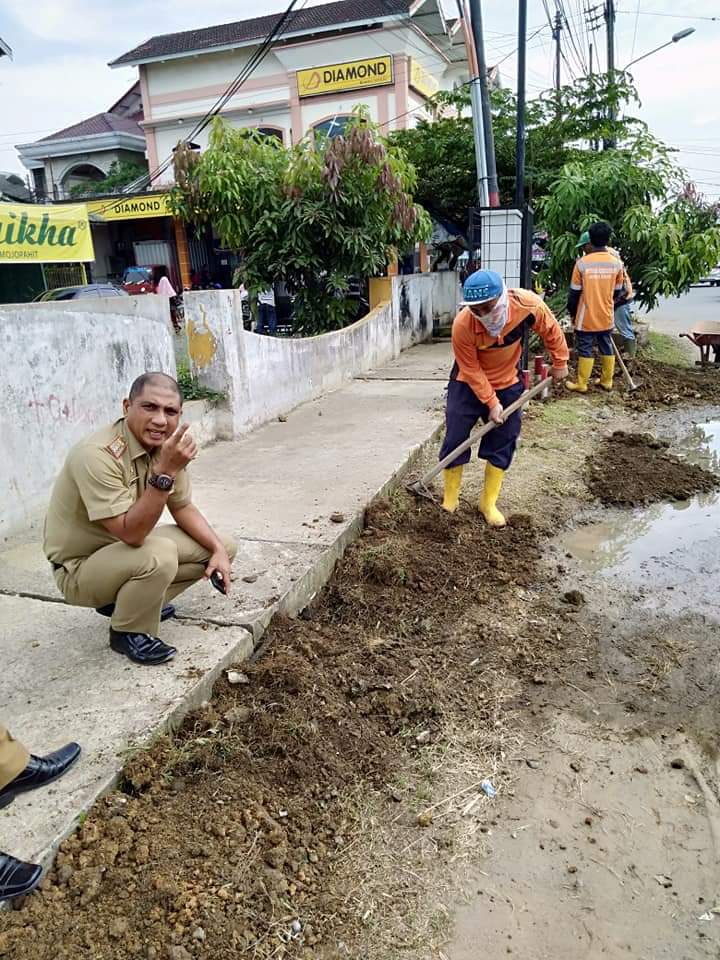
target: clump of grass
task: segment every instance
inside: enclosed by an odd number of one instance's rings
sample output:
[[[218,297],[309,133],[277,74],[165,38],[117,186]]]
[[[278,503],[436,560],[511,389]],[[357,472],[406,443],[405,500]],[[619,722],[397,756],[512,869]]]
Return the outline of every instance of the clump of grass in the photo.
[[[581,408],[573,398],[566,400],[559,400],[546,404],[542,408],[542,419],[543,423],[551,427],[572,426],[580,425],[586,417],[585,408]]]
[[[675,337],[650,330],[648,346],[643,351],[644,355],[653,360],[675,366],[685,367],[689,365],[688,358],[688,352],[679,337]]]

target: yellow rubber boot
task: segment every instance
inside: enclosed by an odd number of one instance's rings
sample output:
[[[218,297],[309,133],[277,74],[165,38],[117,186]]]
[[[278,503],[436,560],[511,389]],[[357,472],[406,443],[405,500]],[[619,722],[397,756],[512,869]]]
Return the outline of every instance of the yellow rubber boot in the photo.
[[[566,381],[566,385],[569,390],[582,393],[586,393],[588,389],[588,383],[592,374],[594,362],[593,358],[579,357],[577,363],[577,374],[575,382]]]
[[[448,512],[453,513],[457,510],[463,471],[463,465],[447,468],[443,471],[444,493],[442,508]]]
[[[495,527],[506,527],[506,520],[503,514],[497,509],[496,504],[501,489],[505,471],[486,461],[484,485],[479,502],[479,508],[488,525]]]
[[[601,375],[599,383],[600,386],[607,391],[611,391],[613,388],[613,380],[615,364],[615,356],[603,356],[601,358]]]

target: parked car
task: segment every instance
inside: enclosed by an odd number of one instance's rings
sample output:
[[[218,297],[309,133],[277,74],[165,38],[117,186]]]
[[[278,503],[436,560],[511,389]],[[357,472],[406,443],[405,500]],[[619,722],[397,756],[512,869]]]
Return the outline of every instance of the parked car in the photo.
[[[78,299],[115,297],[128,295],[125,290],[111,283],[92,283],[87,285],[55,288],[45,291],[34,298],[34,302],[60,301]]]
[[[125,269],[122,279],[122,288],[130,295],[136,295],[150,293],[152,292],[152,279],[154,266],[132,266]]]
[[[710,270],[708,274],[700,278],[698,282],[700,284],[707,284],[711,286],[720,286],[720,263]]]

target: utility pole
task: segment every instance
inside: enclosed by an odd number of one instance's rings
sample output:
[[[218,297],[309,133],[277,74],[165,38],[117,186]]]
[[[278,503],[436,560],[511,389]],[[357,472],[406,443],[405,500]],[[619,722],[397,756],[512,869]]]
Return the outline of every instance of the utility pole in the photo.
[[[487,166],[489,207],[500,207],[493,129],[488,82],[488,72],[485,57],[481,4],[480,0],[469,0],[472,30],[477,61],[482,107],[482,115]]]
[[[516,147],[516,157],[515,198],[516,206],[521,209],[524,205],[525,183],[526,122],[526,63],[527,41],[527,0],[519,0],[518,31],[518,61],[517,94]]]
[[[457,5],[464,32],[466,49],[471,77],[470,85],[471,105],[476,166],[476,174],[478,202],[481,207],[489,206],[488,186],[484,132],[482,117],[482,104],[479,73],[473,40],[463,0],[457,0]]]
[[[556,44],[555,59],[555,71],[554,82],[555,90],[559,91],[561,84],[561,34],[563,27],[561,14],[559,10],[556,13],[553,31],[553,38]]]
[[[593,42],[589,42],[589,76],[592,78],[594,75],[594,46]],[[592,150],[597,152],[599,149],[599,144],[597,140],[591,140],[590,145]]]
[[[606,25],[607,47],[607,65],[608,85],[610,97],[614,97],[614,93],[612,90],[615,80],[615,7],[614,0],[606,0],[604,14]],[[608,116],[612,124],[617,120],[617,112],[611,100]],[[605,150],[616,147],[616,142],[613,136],[609,139],[605,140],[604,145]]]

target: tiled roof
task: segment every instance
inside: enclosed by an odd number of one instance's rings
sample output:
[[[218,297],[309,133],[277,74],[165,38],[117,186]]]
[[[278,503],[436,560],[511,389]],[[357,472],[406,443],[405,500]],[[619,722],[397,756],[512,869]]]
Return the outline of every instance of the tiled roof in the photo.
[[[282,14],[274,14],[266,16],[204,28],[153,37],[111,62],[113,66],[178,55],[241,43],[264,38],[281,19]],[[306,32],[353,22],[385,18],[409,13],[410,0],[340,0],[336,2],[307,8],[294,12],[280,35],[288,33]]]
[[[125,117],[118,116],[112,113],[103,112],[43,138],[39,142],[51,141],[64,139],[84,137],[114,132],[119,133],[126,133],[144,137],[144,131],[135,120]]]

